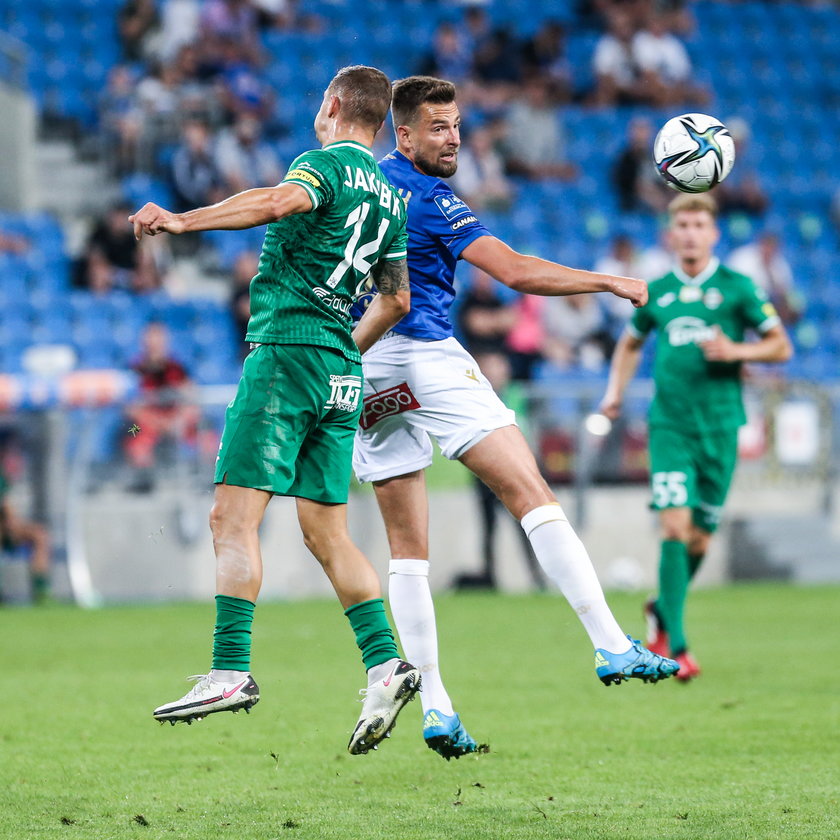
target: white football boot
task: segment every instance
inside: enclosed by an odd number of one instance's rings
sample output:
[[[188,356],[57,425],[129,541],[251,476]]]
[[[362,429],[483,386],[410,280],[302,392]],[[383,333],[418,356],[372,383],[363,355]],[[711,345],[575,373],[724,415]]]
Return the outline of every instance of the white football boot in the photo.
[[[421,678],[419,670],[409,663],[395,658],[393,666],[385,677],[359,692],[363,695],[363,709],[347,748],[351,754],[364,754],[373,749],[388,735],[395,724],[397,716],[406,703],[414,698],[421,685]]]
[[[208,675],[197,675],[187,678],[198,682],[184,697],[154,709],[153,717],[161,722],[168,721],[173,725],[179,721],[191,724],[193,720],[200,720],[209,714],[224,711],[238,712],[241,708],[247,712],[259,701],[259,689],[250,673],[245,672],[240,680],[233,682],[217,682]]]

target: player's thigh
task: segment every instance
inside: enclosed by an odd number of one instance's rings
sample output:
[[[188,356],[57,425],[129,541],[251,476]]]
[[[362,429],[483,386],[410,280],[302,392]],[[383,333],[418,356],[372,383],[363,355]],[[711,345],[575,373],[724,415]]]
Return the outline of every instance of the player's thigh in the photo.
[[[362,407],[362,370],[360,364],[344,359],[335,353],[336,359],[331,365],[330,389],[321,396],[324,409],[316,424],[311,428],[301,445],[296,462],[296,475],[286,494],[330,505],[343,504],[347,502],[352,469],[354,440]]]
[[[489,487],[515,517],[519,519],[531,510],[541,505],[555,503],[555,498],[540,472],[535,459],[519,427],[514,425],[493,430],[463,453],[459,460]]]
[[[664,510],[670,508],[694,508],[698,502],[694,448],[691,436],[671,427],[652,427],[649,432],[650,470],[650,481],[652,495],[651,508],[655,510]]]
[[[257,489],[279,494],[287,493],[296,476],[296,463],[301,446],[318,418],[324,385],[321,381],[326,374],[318,363],[317,348],[294,345],[263,345],[254,349],[245,360],[242,376],[234,399],[227,408],[224,427],[215,469],[215,482]]]
[[[717,431],[714,435],[703,436],[698,443],[697,468],[697,503],[694,507],[694,524],[699,528],[709,533],[714,533],[719,526],[723,508],[732,480],[737,462],[737,429]]]
[[[412,411],[410,422],[437,440],[443,454],[450,459],[456,459],[492,432],[516,424],[515,413],[505,406],[481,371],[473,358],[455,339],[430,343],[427,349],[419,348],[416,354],[415,373],[411,388],[421,406]]]

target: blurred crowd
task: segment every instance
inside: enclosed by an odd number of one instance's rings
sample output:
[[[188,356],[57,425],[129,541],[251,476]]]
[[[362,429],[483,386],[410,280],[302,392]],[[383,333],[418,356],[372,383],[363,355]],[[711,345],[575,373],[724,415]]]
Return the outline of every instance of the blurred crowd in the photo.
[[[698,83],[685,42],[695,23],[685,3],[650,0],[585,0],[578,18],[597,35],[586,74],[573,66],[567,54],[567,31],[558,20],[547,20],[529,37],[521,37],[511,27],[496,27],[483,4],[455,6],[452,17],[438,26],[426,55],[412,71],[449,78],[459,86],[459,104],[464,115],[463,141],[453,187],[475,210],[506,211],[531,181],[560,181],[572,188],[582,174],[570,155],[563,107],[570,104],[599,110],[624,105],[702,109],[710,93]],[[288,133],[283,104],[265,72],[269,60],[261,36],[266,30],[318,33],[329,23],[293,0],[126,0],[118,15],[123,61],[112,68],[99,102],[99,122],[115,175],[150,172],[165,179],[175,211],[210,204],[249,187],[277,183],[289,161],[280,159],[276,142]],[[564,367],[598,368],[608,360],[619,329],[630,313],[622,304],[579,295],[569,299],[509,301],[490,319],[497,346],[503,324],[507,359],[516,378],[528,378],[537,361]],[[76,271],[76,285],[100,293],[116,288],[143,293],[165,284],[167,258],[154,241],[137,244],[124,220],[132,208],[121,201],[94,224]],[[620,213],[661,216],[672,196],[649,163],[655,125],[647,116],[629,119],[625,144],[611,165],[612,200]],[[738,167],[715,192],[723,214],[744,213],[760,224],[769,201],[750,155],[749,126],[740,118],[725,119],[735,139]],[[743,249],[739,265],[765,286],[789,322],[798,317],[789,266],[785,267],[778,231],[771,231]],[[618,235],[594,269],[651,278],[667,270],[671,262],[663,243],[640,253],[630,236]],[[232,313],[243,334],[248,316],[248,283],[255,270],[257,248],[250,246],[226,259]],[[495,293],[485,282],[475,281],[464,301],[462,326],[474,343],[479,338],[469,325]],[[389,150],[391,137],[382,137],[380,153]]]

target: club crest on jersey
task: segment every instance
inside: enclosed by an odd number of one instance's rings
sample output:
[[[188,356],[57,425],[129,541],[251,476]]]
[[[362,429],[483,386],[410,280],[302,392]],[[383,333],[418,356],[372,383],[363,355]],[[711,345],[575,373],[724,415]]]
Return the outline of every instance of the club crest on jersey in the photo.
[[[448,195],[439,195],[434,197],[435,203],[441,212],[448,221],[452,221],[462,215],[469,213],[470,210],[466,203],[452,193]]]
[[[696,302],[702,299],[703,293],[702,289],[697,286],[683,285],[679,292],[679,300],[683,303],[689,303]]]
[[[330,381],[331,393],[324,407],[328,409],[333,408],[350,412],[357,411],[362,385],[360,377],[351,375],[330,375]]]
[[[714,339],[717,334],[717,329],[699,318],[686,316],[677,318],[669,322],[665,328],[670,346],[677,347],[693,344],[699,344]]]
[[[708,289],[703,296],[703,302],[706,307],[713,310],[718,308],[723,302],[723,296],[720,290],[714,287]]]
[[[362,416],[360,422],[361,428],[367,430],[380,420],[409,410],[420,408],[420,404],[406,382],[372,395],[364,399]]]

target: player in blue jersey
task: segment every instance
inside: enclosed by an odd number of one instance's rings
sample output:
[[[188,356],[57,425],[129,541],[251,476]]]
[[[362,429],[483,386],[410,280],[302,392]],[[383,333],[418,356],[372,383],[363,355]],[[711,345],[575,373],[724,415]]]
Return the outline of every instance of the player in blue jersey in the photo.
[[[424,470],[432,461],[432,436],[446,457],[459,460],[493,490],[524,529],[541,565],[577,613],[595,648],[596,674],[607,685],[634,677],[653,682],[677,672],[678,664],[649,651],[623,633],[609,609],[589,557],[543,477],[512,412],[503,405],[471,357],[454,338],[449,312],[455,294],[454,273],[457,260],[463,258],[519,292],[549,296],[588,292],[611,292],[639,306],[647,301],[647,287],[643,281],[577,270],[516,252],[491,234],[442,179],[456,172],[460,119],[452,83],[428,77],[412,77],[394,83],[392,111],[398,147],[382,161],[380,166],[407,203],[408,256],[412,311],[363,355],[365,382],[364,410],[354,452],[354,469],[359,480],[373,482],[390,546],[389,601],[406,655],[423,673],[424,738],[429,746],[448,760],[478,749],[460,722],[439,674],[435,615],[428,582],[428,514]]]

